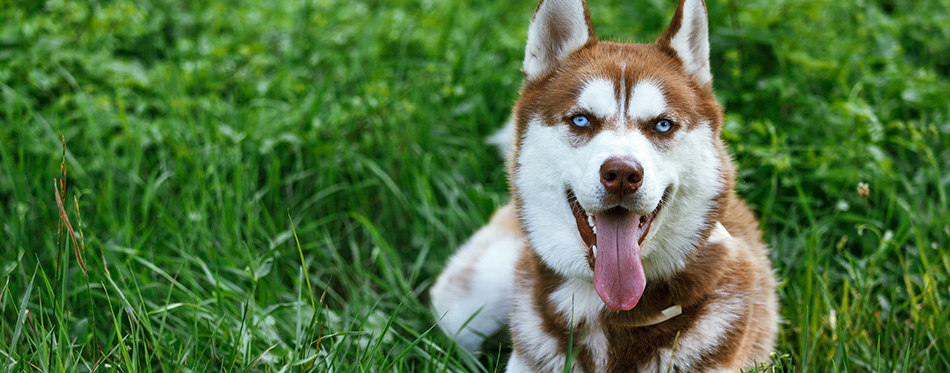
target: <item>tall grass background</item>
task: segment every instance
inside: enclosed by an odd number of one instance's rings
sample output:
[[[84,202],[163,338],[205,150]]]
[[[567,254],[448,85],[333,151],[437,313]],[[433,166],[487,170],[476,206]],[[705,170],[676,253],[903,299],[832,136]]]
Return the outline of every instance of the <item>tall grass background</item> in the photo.
[[[502,371],[509,352],[503,337],[478,358],[463,353],[434,326],[426,293],[447,257],[508,198],[502,160],[482,140],[505,120],[520,88],[524,39],[535,1],[165,0],[0,0],[0,321],[0,366],[3,371],[131,372],[288,371]],[[950,371],[950,211],[950,3],[946,0],[708,1],[715,91],[727,112],[723,134],[740,168],[738,190],[758,213],[779,279],[783,323],[772,371]],[[589,1],[597,35],[612,40],[650,42],[662,31],[675,9],[674,0]]]

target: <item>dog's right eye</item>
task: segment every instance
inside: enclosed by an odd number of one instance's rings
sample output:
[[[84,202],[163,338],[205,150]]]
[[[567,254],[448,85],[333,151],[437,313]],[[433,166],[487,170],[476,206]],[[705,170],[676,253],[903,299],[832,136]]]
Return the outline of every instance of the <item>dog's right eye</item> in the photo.
[[[589,120],[586,116],[582,115],[577,115],[573,117],[572,116],[571,121],[575,126],[580,127],[587,127],[591,124]]]

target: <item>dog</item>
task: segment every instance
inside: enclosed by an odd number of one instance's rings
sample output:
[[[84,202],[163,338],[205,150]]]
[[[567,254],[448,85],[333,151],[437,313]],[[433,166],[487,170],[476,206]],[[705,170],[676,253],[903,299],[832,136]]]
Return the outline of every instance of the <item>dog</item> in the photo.
[[[508,127],[497,136],[511,136],[507,159],[511,199],[452,258],[429,292],[440,326],[468,351],[477,352],[484,338],[508,324],[514,349],[506,366],[509,372],[583,371],[588,372],[678,371],[738,371],[769,361],[778,329],[776,281],[755,215],[734,190],[736,170],[721,135],[724,114],[713,93],[709,57],[708,18],[704,0],[681,0],[667,29],[651,44],[628,44],[597,41],[585,0],[541,0],[530,23],[523,69],[525,80]]]

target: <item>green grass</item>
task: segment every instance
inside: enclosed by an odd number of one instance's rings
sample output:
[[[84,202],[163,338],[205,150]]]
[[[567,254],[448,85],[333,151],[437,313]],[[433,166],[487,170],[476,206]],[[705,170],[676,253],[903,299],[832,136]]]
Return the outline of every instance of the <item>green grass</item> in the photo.
[[[433,326],[426,293],[447,257],[507,199],[505,176],[497,152],[482,142],[507,116],[520,85],[524,36],[535,2],[483,1],[206,0],[0,1],[0,255],[0,366],[3,371],[118,371],[135,372],[275,371],[493,371],[503,368],[509,350],[502,342],[481,358],[466,356]],[[950,58],[950,2],[943,0],[798,1],[709,1],[715,88],[728,113],[724,132],[741,170],[738,190],[758,212],[779,278],[783,323],[777,350],[777,371],[950,371]],[[674,1],[590,1],[596,32],[603,38],[652,41],[673,13]],[[77,246],[62,227],[55,192],[65,158],[64,211],[77,235]],[[859,181],[870,185],[867,198],[856,193]]]

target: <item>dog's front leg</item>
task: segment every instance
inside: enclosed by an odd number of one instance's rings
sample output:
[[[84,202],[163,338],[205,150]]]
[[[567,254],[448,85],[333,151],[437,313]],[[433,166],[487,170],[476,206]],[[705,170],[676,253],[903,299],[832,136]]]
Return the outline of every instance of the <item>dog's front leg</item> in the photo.
[[[523,359],[517,352],[513,352],[510,357],[506,367],[506,373],[514,373],[531,372],[533,371],[527,364]]]
[[[510,294],[513,284],[515,263],[524,245],[524,238],[516,218],[514,208],[510,203],[496,211],[489,223],[478,231],[454,254],[430,291],[433,306],[440,325],[445,332],[454,338],[460,346],[472,353],[477,353],[485,337],[495,333],[507,324],[511,306]]]

